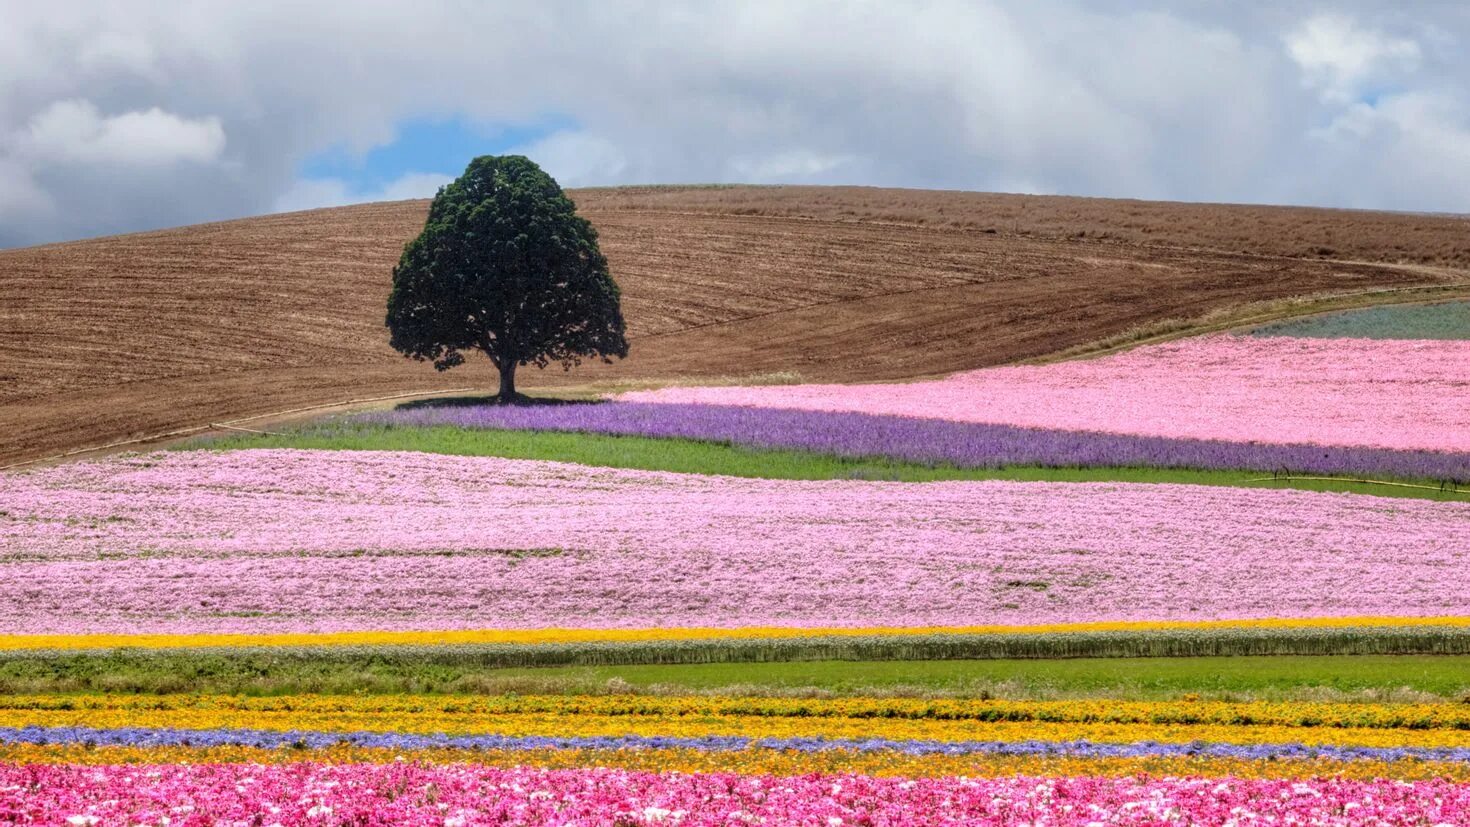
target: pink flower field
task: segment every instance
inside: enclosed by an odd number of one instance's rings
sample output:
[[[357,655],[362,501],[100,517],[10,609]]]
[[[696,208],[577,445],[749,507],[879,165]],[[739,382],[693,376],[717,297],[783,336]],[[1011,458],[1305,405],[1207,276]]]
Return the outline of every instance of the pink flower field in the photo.
[[[1006,366],[958,374],[941,380],[901,384],[675,388],[622,394],[627,401],[712,404],[897,415],[1042,428],[1182,438],[1456,451],[1470,451],[1470,341],[1256,338],[1221,335],[1143,347],[1112,356],[1037,366]]]
[[[457,765],[299,763],[283,765],[203,764],[68,766],[0,766],[0,817],[9,822],[80,825],[129,824],[430,825],[448,827],[479,825],[727,825],[738,824],[865,825],[1053,825],[1057,826],[1189,824],[1436,825],[1463,824],[1470,816],[1470,787],[1442,781],[1254,780],[1227,778],[906,778],[851,775],[783,777],[732,774],[646,773],[607,769],[553,770]]]
[[[554,463],[407,453],[254,450],[164,453],[70,464],[7,476],[0,492],[0,623],[10,633],[265,631],[564,627],[945,625],[1270,617],[1470,615],[1470,504],[1278,490],[1112,483],[778,481],[621,470]]]

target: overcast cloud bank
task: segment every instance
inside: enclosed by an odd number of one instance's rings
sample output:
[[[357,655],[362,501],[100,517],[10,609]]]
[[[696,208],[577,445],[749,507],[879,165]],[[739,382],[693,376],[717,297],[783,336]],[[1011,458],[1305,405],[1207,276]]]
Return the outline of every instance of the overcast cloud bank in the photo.
[[[711,4],[568,2],[533,4],[390,3],[112,4],[28,3],[0,3],[0,247],[293,209],[429,195],[468,159],[425,157],[386,183],[302,175],[307,160],[336,147],[358,155],[394,141],[398,127],[415,118],[460,118],[492,127],[534,124],[556,114],[558,127],[517,146],[568,185],[666,182],[838,183],[1437,211],[1470,211],[1469,13],[1456,3],[1349,3],[1244,9],[1244,4],[1062,2],[830,2]]]

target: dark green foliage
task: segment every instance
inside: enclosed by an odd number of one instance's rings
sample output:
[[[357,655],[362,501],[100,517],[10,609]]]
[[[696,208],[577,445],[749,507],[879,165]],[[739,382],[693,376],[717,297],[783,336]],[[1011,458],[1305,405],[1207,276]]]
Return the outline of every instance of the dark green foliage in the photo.
[[[1333,628],[1237,628],[998,634],[926,634],[883,636],[821,636],[785,639],[726,639],[605,643],[315,646],[83,651],[20,651],[0,653],[0,693],[81,692],[191,692],[214,693],[506,691],[508,681],[529,677],[498,670],[555,667],[609,667],[741,664],[753,682],[763,673],[760,664],[821,661],[1055,660],[1081,658],[1201,658],[1281,656],[1470,656],[1470,629],[1462,627],[1361,627]],[[1456,675],[1447,691],[1466,686]],[[1410,680],[1406,673],[1391,679],[1399,685]]]
[[[501,374],[500,401],[513,401],[515,367],[534,364],[541,369],[555,361],[570,369],[584,358],[623,358],[628,351],[618,289],[598,248],[596,230],[575,212],[575,206],[551,177],[523,156],[484,156],[474,159],[461,177],[441,189],[433,200],[424,231],[407,245],[394,272],[386,319],[393,347],[413,359],[432,361],[439,371],[464,363],[466,351],[483,351]]]

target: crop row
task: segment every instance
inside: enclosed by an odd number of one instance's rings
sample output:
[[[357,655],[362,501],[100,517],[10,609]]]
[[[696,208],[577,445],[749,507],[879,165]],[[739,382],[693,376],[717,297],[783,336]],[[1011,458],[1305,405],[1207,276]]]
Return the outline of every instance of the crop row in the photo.
[[[517,738],[605,738],[631,736],[658,739],[745,737],[756,739],[805,739],[846,742],[879,739],[885,741],[993,742],[1082,741],[1111,744],[1155,742],[1185,745],[1199,743],[1285,745],[1304,748],[1327,747],[1400,750],[1409,758],[1417,750],[1470,750],[1470,730],[1451,728],[1412,728],[1301,726],[1287,724],[1091,722],[1081,721],[983,721],[971,719],[914,718],[812,717],[729,714],[692,715],[673,713],[624,714],[568,713],[555,711],[494,713],[312,709],[146,708],[78,708],[70,709],[13,709],[0,711],[0,727],[127,729],[256,730],[297,733],[318,732],[378,732],[404,734],[488,735]]]
[[[1200,744],[1277,745],[1259,757],[1468,759],[1470,750],[1470,712],[1454,704],[1393,705],[1296,703],[915,701],[900,699],[825,699],[598,696],[345,696],[293,695],[256,698],[180,695],[148,696],[6,696],[0,704],[0,724],[17,740],[67,740],[100,730],[121,730],[121,737],[166,745],[172,740],[207,746],[226,744],[282,745],[271,733],[300,748],[323,747],[345,737],[362,746],[505,748],[515,743],[546,747],[609,746],[630,737],[666,747],[771,745],[777,748],[869,747],[890,751],[904,741],[912,752],[974,751],[1055,753],[1058,748],[1036,742],[1112,744],[1124,755],[1136,744],[1175,744],[1185,751],[1210,752]]]
[[[673,643],[689,644],[704,641],[814,640],[836,638],[891,638],[900,643],[938,636],[961,637],[1012,635],[1050,636],[1095,633],[1189,634],[1199,632],[1227,635],[1256,632],[1291,634],[1313,630],[1353,629],[1355,634],[1373,634],[1389,630],[1427,629],[1432,634],[1470,626],[1470,617],[1435,617],[1349,616],[1317,618],[1262,618],[1216,621],[1112,621],[1026,625],[982,625],[939,627],[804,627],[776,626],[613,628],[471,629],[459,630],[169,634],[165,633],[48,635],[0,634],[0,652],[132,649],[229,649],[283,647],[427,647],[503,645]]]
[[[204,646],[170,649],[0,649],[0,685],[23,686],[29,684],[81,687],[189,690],[221,686],[233,689],[259,680],[311,687],[332,674],[360,673],[391,684],[419,687],[452,677],[454,670],[564,666],[611,666],[818,661],[883,661],[1304,655],[1470,655],[1470,630],[1463,626],[1403,625],[1399,626],[1229,627],[1039,633],[1031,632],[896,634],[761,638],[706,638],[641,641],[508,644],[359,644],[256,646]]]
[[[1386,305],[1283,321],[1255,329],[1250,335],[1266,337],[1280,337],[1391,339],[1470,339],[1470,302],[1456,301],[1427,305]]]
[[[1394,704],[1305,702],[1145,701],[1090,700],[1014,701],[987,699],[825,698],[670,696],[465,695],[461,696],[384,695],[346,696],[305,694],[265,697],[186,695],[60,695],[0,696],[0,715],[10,721],[30,715],[106,715],[114,713],[162,717],[191,715],[224,719],[257,715],[269,720],[340,716],[345,719],[382,719],[366,730],[402,732],[471,732],[512,734],[481,724],[524,717],[561,718],[567,734],[578,735],[583,722],[592,718],[658,719],[685,720],[694,728],[719,718],[745,718],[752,727],[763,721],[790,719],[812,723],[827,719],[863,722],[875,727],[898,721],[1171,725],[1196,725],[1322,729],[1470,731],[1470,706],[1459,704]],[[299,728],[355,732],[354,726],[303,727]],[[867,737],[885,737],[875,730]]]
[[[1470,341],[1343,340],[1212,336],[1143,347],[1108,357],[1033,366],[1006,366],[958,374],[942,380],[901,384],[671,388],[622,394],[623,401],[746,406],[909,416],[1071,431],[1092,431],[1189,439],[1358,446],[1408,450],[1470,451]]]
[[[633,402],[606,402],[539,406],[451,406],[407,408],[385,413],[371,413],[321,424],[305,432],[317,438],[347,437],[375,428],[453,428],[554,431],[711,441],[752,448],[799,450],[850,458],[880,458],[960,468],[1046,467],[1051,468],[1130,467],[1236,470],[1470,481],[1470,453],[1175,438],[1067,430],[842,411],[808,410],[730,405]]]
[[[437,825],[507,824],[645,824],[722,825],[731,823],[940,825],[1043,823],[1051,825],[1285,823],[1326,825],[1463,823],[1470,818],[1470,787],[1445,781],[1271,780],[1254,779],[1118,777],[892,778],[857,775],[793,777],[720,773],[648,773],[614,769],[557,770],[395,762],[385,764],[296,762],[288,764],[182,764],[89,766],[39,765],[0,767],[0,815],[12,820],[87,825],[122,823],[247,823],[263,813],[282,824],[311,823]]]
[[[806,776],[811,773],[901,777],[1109,776],[1120,777],[1153,776],[1265,779],[1444,780],[1470,784],[1470,761],[1436,761],[1386,752],[1384,759],[1368,758],[1360,749],[1342,760],[1302,754],[1277,761],[1188,752],[1188,745],[1178,754],[1093,756],[1053,754],[910,754],[898,751],[751,749],[723,752],[683,748],[634,749],[384,749],[338,743],[309,751],[253,746],[113,746],[94,743],[0,743],[0,764],[282,764],[310,759],[338,764],[394,762],[401,758],[426,764],[479,764],[507,767],[577,768],[600,767],[668,773],[737,773],[770,776]]]
[[[1470,580],[1452,575],[1470,565],[1470,504],[1182,485],[953,482],[923,484],[736,479],[498,459],[403,453],[260,450],[168,453],[71,464],[8,477],[0,495],[0,625],[15,634],[262,632],[565,627],[626,628],[724,626],[928,626],[1380,615],[1470,615]]]
[[[715,754],[745,755],[757,751],[818,755],[830,752],[891,754],[909,756],[973,757],[977,766],[985,759],[1013,757],[1095,759],[1192,758],[1246,761],[1344,762],[1355,761],[1404,761],[1470,764],[1470,747],[1374,747],[1288,742],[1182,742],[1158,741],[1120,742],[1017,740],[964,741],[896,740],[879,737],[840,739],[805,736],[795,737],[603,735],[599,736],[464,734],[356,731],[350,732],[288,730],[129,728],[105,729],[83,726],[34,726],[0,729],[0,744],[13,745],[210,749],[245,747],[258,750],[319,751],[343,748],[476,756],[488,753],[566,751],[603,754],[611,752],[655,750],[671,754],[708,753],[712,765]]]
[[[840,748],[813,750],[755,748],[721,751],[682,747],[637,748],[413,749],[356,746],[344,741],[313,748],[213,744],[124,746],[90,741],[28,743],[0,741],[0,764],[84,764],[235,763],[268,764],[318,760],[333,763],[386,763],[403,759],[422,763],[565,768],[602,767],[639,771],[720,772],[790,776],[816,773],[914,777],[1095,776],[1129,777],[1138,775],[1288,779],[1318,778],[1423,780],[1440,779],[1470,784],[1470,761],[1425,759],[1445,751],[1342,749],[1343,758],[1329,758],[1336,748],[1210,745],[1209,750],[1190,745],[1156,745],[1158,752],[1098,755],[1059,752],[915,752]],[[1284,753],[1280,760],[1262,760],[1259,755]],[[1242,750],[1243,758],[1230,755],[1232,749]]]
[[[737,773],[767,776],[806,776],[811,773],[909,777],[1100,776],[1126,777],[1153,776],[1265,779],[1446,780],[1470,784],[1470,762],[1416,758],[1417,752],[1386,751],[1382,759],[1371,759],[1362,748],[1341,759],[1307,756],[1307,751],[1279,761],[1201,754],[1184,746],[1175,754],[1085,756],[1057,754],[909,754],[903,751],[846,749],[811,751],[756,748],[722,752],[683,748],[637,749],[385,749],[339,743],[310,750],[234,745],[175,745],[117,746],[94,743],[0,743],[0,764],[282,764],[310,759],[338,764],[392,763],[401,758],[426,764],[476,764],[512,767],[572,768],[599,767],[667,773]]]

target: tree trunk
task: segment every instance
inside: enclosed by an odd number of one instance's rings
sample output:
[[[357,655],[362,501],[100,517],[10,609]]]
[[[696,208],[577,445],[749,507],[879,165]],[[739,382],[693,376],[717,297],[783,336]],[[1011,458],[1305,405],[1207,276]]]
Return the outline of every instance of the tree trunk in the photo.
[[[516,401],[518,397],[515,387],[515,375],[517,364],[513,361],[508,360],[505,364],[499,367],[500,386],[497,400],[502,403],[510,403]]]

